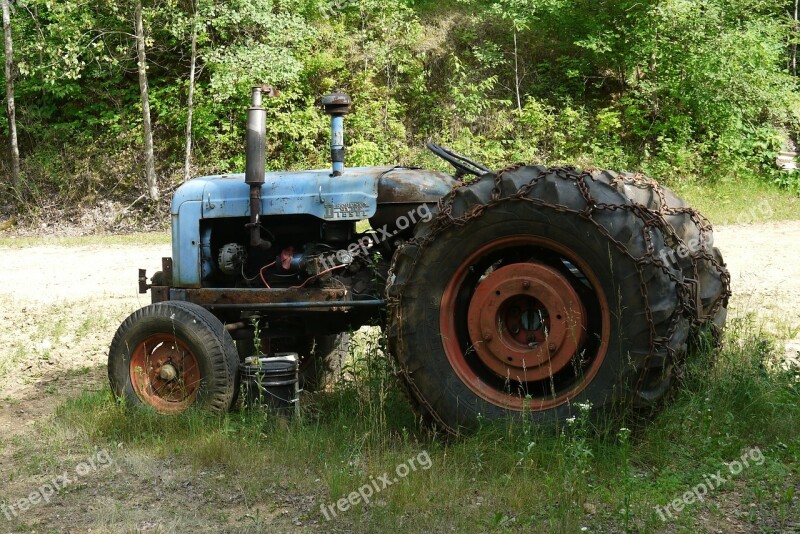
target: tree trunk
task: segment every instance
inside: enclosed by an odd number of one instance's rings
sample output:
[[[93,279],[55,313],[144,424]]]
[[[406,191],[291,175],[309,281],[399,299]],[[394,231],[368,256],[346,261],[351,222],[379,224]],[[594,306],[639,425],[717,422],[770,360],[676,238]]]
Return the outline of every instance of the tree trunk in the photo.
[[[515,27],[513,32],[514,52],[515,78],[515,86],[517,105],[519,111],[522,111],[520,92],[520,79],[519,74],[518,55],[517,32]]]
[[[793,40],[791,48],[791,71],[794,76],[797,76],[797,49],[798,27],[798,8],[799,0],[795,0],[794,4],[793,21],[793,26],[792,30],[793,36]]]
[[[15,189],[19,187],[20,173],[20,166],[16,124],[13,76],[13,46],[11,30],[9,0],[0,0],[2,4],[2,13],[5,44],[5,62],[6,94],[11,156],[11,184]]]
[[[138,0],[136,4],[135,11],[135,28],[138,64],[139,83],[142,103],[145,159],[145,166],[146,184],[151,201],[157,201],[159,197],[154,162],[154,153],[150,112],[146,66],[145,39],[142,18],[142,1]]]
[[[191,61],[187,105],[187,117],[185,141],[186,145],[184,172],[184,181],[188,181],[191,177],[192,132],[193,102],[195,87],[196,55],[197,27],[197,7],[195,6],[192,24],[191,51]]]

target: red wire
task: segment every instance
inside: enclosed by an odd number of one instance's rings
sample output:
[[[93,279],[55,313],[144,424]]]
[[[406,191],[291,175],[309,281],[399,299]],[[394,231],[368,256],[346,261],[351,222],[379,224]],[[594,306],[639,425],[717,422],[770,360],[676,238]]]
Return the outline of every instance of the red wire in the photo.
[[[290,287],[290,289],[296,289],[303,288],[308,282],[334,270],[342,268],[348,266],[345,264],[342,265],[334,266],[308,278],[301,284],[297,286]],[[271,267],[277,263],[277,260],[263,267],[259,271],[259,275],[266,288],[270,288],[263,274],[265,270]]]
[[[289,289],[297,289],[302,288],[310,281],[331,271],[348,266],[345,264],[342,265],[334,266],[306,279],[303,283],[298,286],[293,286]]]
[[[271,263],[267,265],[266,265],[259,270],[259,275],[266,288],[270,288],[270,287],[265,278],[263,274],[263,271],[277,263],[277,260]]]

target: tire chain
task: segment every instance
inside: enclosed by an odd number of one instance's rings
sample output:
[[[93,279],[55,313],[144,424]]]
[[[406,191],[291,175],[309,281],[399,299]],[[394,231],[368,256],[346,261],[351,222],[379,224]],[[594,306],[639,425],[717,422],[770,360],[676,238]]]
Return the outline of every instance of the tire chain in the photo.
[[[654,180],[641,174],[618,176],[611,179],[611,185],[628,180],[635,186],[652,189],[658,197],[660,206],[657,210],[632,201],[626,204],[614,204],[598,203],[592,196],[586,180],[597,182],[597,177],[591,173],[597,169],[589,168],[579,171],[571,166],[546,168],[512,194],[501,197],[501,184],[504,174],[527,166],[522,163],[516,163],[496,172],[490,202],[476,206],[461,216],[452,216],[453,203],[459,190],[476,182],[483,177],[460,183],[438,200],[438,213],[429,223],[431,228],[424,237],[415,236],[403,245],[417,247],[411,266],[411,273],[427,247],[438,235],[451,226],[462,226],[482,215],[486,209],[510,200],[524,201],[561,212],[576,214],[590,223],[619,250],[636,264],[640,280],[640,290],[646,306],[645,311],[650,333],[650,350],[642,367],[646,369],[652,355],[665,348],[671,363],[677,363],[674,348],[669,344],[683,318],[688,318],[692,327],[699,328],[711,322],[722,307],[727,305],[730,294],[730,277],[726,266],[706,250],[705,244],[696,250],[687,246],[679,234],[665,218],[671,215],[688,215],[700,232],[700,243],[704,244],[713,231],[712,225],[707,218],[691,207],[669,207],[663,188]],[[644,271],[645,265],[652,265],[662,270],[675,285],[679,304],[674,310],[665,336],[657,336],[652,311],[647,304],[648,294]],[[643,257],[637,258],[601,224],[591,216],[595,211],[611,211],[627,210],[643,222],[642,231],[647,250]],[[550,173],[564,180],[574,182],[587,206],[582,210],[576,210],[564,205],[546,202],[541,199],[527,197],[534,186]],[[666,262],[656,256],[650,233],[653,228],[660,230],[667,246],[673,249],[682,245],[689,251],[695,278],[678,278]],[[722,291],[707,314],[703,313],[700,295],[698,264],[706,260],[718,274],[722,285]],[[401,363],[395,374],[413,393],[411,400],[422,404],[429,415],[444,429],[454,434],[459,432],[445,422],[423,396],[412,379],[410,371]],[[390,320],[394,322],[405,284],[396,287],[393,295],[388,295],[391,282],[387,287],[387,298]],[[399,248],[392,259],[388,280],[393,281],[396,263],[399,255]],[[397,321],[397,341],[402,344],[402,321]],[[646,373],[641,373],[636,385],[637,392],[641,387]]]

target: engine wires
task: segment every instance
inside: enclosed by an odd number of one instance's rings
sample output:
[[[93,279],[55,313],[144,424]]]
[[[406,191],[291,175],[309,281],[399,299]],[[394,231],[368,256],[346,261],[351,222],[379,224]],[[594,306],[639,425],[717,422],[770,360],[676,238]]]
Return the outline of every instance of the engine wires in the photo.
[[[259,275],[266,288],[270,288],[270,287],[266,280],[264,276],[264,271],[277,263],[277,259],[271,263],[267,265],[266,265],[259,270]]]
[[[299,289],[305,287],[307,283],[328,273],[348,266],[347,264],[340,264],[324,270],[307,278],[299,285],[290,287],[289,289]],[[278,258],[276,260],[262,267],[259,271],[258,275],[266,288],[271,289],[264,275],[264,271],[278,263]]]
[[[347,267],[347,264],[341,264],[343,265],[338,265],[327,269],[317,274],[311,276],[305,280],[301,285],[295,286],[290,287],[290,289],[296,289],[303,288],[308,282],[321,276],[327,273],[340,268]]]

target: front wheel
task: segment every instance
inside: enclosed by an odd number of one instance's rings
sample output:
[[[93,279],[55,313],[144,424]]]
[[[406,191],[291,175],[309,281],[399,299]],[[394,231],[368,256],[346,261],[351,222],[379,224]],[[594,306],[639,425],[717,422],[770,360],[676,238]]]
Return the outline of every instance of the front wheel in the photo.
[[[178,301],[168,301],[149,305],[133,313],[120,326],[111,344],[109,352],[108,371],[112,392],[118,398],[123,398],[129,405],[145,405],[162,414],[178,414],[194,405],[212,411],[221,412],[229,409],[234,397],[239,359],[233,340],[220,321],[207,310],[195,304]]]

